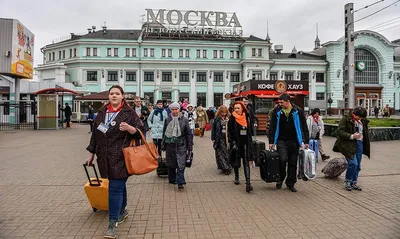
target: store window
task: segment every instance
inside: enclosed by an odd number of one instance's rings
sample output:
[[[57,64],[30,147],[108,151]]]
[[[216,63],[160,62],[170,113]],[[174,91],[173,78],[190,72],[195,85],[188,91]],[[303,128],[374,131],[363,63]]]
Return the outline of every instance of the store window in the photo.
[[[197,105],[200,106],[206,107],[206,97],[207,93],[197,93]]]
[[[164,100],[171,101],[172,99],[172,93],[170,92],[162,92],[162,100]]]

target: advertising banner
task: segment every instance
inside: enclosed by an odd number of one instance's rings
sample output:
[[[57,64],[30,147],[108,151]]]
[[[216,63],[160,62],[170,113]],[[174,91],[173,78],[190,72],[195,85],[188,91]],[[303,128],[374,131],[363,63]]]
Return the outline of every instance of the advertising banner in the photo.
[[[17,20],[13,20],[13,27],[12,52],[11,73],[23,77],[21,78],[33,79],[33,72],[34,50],[34,46],[35,38],[33,33],[31,32],[23,25]]]

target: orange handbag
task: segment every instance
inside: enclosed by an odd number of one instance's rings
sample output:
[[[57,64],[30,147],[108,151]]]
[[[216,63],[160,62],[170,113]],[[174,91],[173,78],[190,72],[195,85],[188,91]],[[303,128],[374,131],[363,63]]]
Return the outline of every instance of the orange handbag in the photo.
[[[126,167],[129,175],[140,175],[148,173],[154,170],[158,167],[158,152],[154,143],[153,142],[147,143],[142,132],[138,128],[137,130],[141,136],[142,145],[136,146],[135,139],[131,140],[130,146],[123,149],[123,152],[125,160]]]

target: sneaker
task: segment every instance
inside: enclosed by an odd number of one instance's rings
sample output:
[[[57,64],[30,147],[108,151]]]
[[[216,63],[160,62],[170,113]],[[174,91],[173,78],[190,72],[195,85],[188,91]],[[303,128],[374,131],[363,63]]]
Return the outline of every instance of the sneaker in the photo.
[[[276,187],[277,189],[281,189],[282,187],[282,181],[281,183],[280,181],[276,183]]]
[[[345,182],[345,188],[347,191],[351,191],[353,188],[350,182]]]
[[[297,189],[293,186],[288,186],[288,189],[292,192],[297,192]]]
[[[128,219],[128,211],[129,210],[125,209],[123,211],[119,216],[118,220],[118,224],[122,224],[125,220],[127,217]]]
[[[108,228],[103,237],[106,238],[114,239],[117,238],[116,230],[117,222],[113,220],[110,220]]]
[[[179,190],[183,190],[184,188],[185,187],[181,184],[179,184],[178,187]]]
[[[352,189],[359,191],[362,191],[362,188],[358,185],[355,183],[356,184],[352,184]]]

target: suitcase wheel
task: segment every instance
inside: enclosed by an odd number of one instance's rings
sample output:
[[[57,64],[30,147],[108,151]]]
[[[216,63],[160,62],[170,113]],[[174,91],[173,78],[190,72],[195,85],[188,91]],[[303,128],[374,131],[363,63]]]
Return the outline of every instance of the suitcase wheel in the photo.
[[[93,212],[97,212],[99,210],[95,208],[91,208],[93,209]]]

